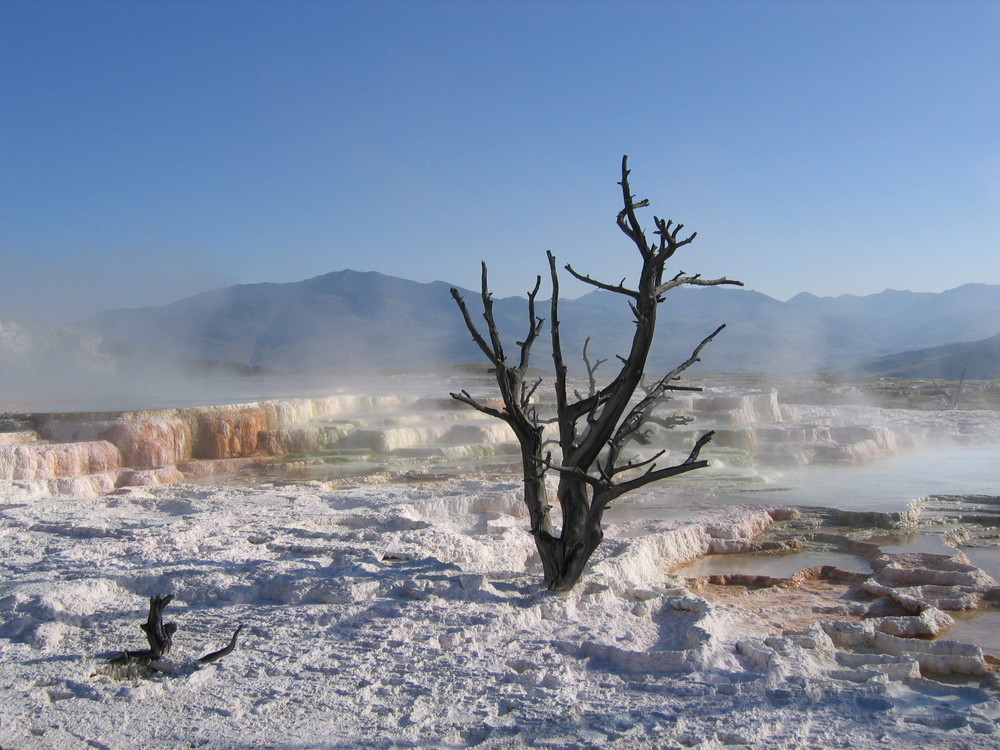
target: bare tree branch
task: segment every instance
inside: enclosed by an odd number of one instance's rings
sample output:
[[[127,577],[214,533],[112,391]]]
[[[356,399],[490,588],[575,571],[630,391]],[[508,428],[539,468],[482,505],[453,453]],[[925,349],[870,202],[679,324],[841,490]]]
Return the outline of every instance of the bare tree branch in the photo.
[[[728,279],[724,277],[716,279],[703,279],[697,274],[692,276],[679,276],[666,283],[659,286],[656,290],[657,295],[659,296],[674,288],[683,285],[710,286],[725,285],[743,286],[742,282]]]
[[[615,436],[612,440],[616,442],[638,427],[644,421],[645,416],[668,389],[681,389],[682,387],[672,385],[672,381],[694,364],[700,361],[700,353],[726,326],[722,324],[708,336],[704,338],[685,362],[677,366],[661,378],[659,382],[635,405],[621,425]]]
[[[694,233],[685,238],[678,240],[678,235],[684,224],[673,225],[672,221],[666,221],[654,216],[654,223],[657,228],[655,234],[660,237],[659,246],[657,252],[658,258],[663,262],[669,259],[673,256],[677,249],[691,243],[698,234]]]
[[[589,384],[589,396],[593,396],[597,393],[596,380],[596,372],[600,365],[607,361],[606,359],[598,359],[592,364],[588,355],[588,348],[591,338],[587,337],[584,343],[582,355],[587,372]]]
[[[624,287],[624,280],[616,285],[608,284],[594,279],[588,275],[583,275],[575,271],[568,263],[565,267],[570,274],[579,280],[600,289],[625,295],[638,300],[639,292]]]
[[[693,422],[695,418],[682,415],[674,415],[665,418],[648,415],[643,420],[643,424],[651,424],[659,426],[664,429],[669,430],[679,426],[684,426]]]
[[[568,400],[567,391],[567,376],[568,370],[563,357],[561,341],[560,321],[558,312],[559,296],[559,288],[558,275],[555,256],[550,250],[546,252],[550,273],[552,292],[550,306],[550,331],[552,351],[552,358],[555,371],[555,390],[557,411],[560,421],[560,436],[562,436],[563,428],[562,417]]]
[[[488,415],[505,421],[509,421],[509,416],[507,413],[483,404],[470,395],[467,391],[464,390],[459,393],[450,392],[450,396],[456,400],[467,404],[479,411]]]
[[[651,456],[645,459],[636,461],[630,460],[622,465],[611,465],[605,464],[605,475],[610,478],[620,473],[637,469],[650,465],[654,465],[657,460],[666,454],[666,449],[661,449]]]
[[[618,213],[617,222],[619,227],[633,242],[639,250],[644,260],[652,256],[652,250],[648,244],[643,231],[636,217],[635,209],[649,206],[649,201],[645,199],[637,202],[631,192],[628,178],[630,171],[627,167],[627,155],[623,156],[621,171],[622,177],[619,183],[622,189],[623,203],[623,209]]]
[[[699,459],[700,452],[706,444],[710,442],[715,433],[711,431],[701,436],[687,458],[682,463],[669,467],[657,470],[651,470],[639,477],[616,484],[606,489],[604,494],[607,498],[606,502],[610,502],[618,497],[648,484],[709,466],[708,461]]]
[[[116,665],[125,665],[137,663],[154,671],[169,672],[171,668],[168,663],[164,665],[159,663],[162,658],[170,653],[172,646],[172,639],[177,630],[177,624],[163,622],[163,611],[172,600],[174,595],[152,595],[149,600],[149,607],[147,621],[139,625],[146,636],[149,645],[148,649],[122,651],[109,659],[109,663]],[[244,627],[241,623],[236,629],[227,645],[219,650],[205,655],[197,660],[201,663],[208,663],[219,660],[232,652],[236,646],[238,637]]]
[[[561,473],[571,475],[588,484],[595,486],[603,486],[604,482],[600,478],[592,476],[579,467],[568,466],[563,466],[552,462],[550,455],[537,461],[546,468]]]
[[[451,288],[451,294],[460,308],[467,327],[471,334],[475,342],[480,348],[491,363],[496,367],[500,367],[503,364],[498,360],[496,352],[493,351],[479,332],[472,318],[464,299],[457,288]]]
[[[232,652],[236,646],[238,637],[244,627],[241,623],[236,629],[227,645],[223,648],[200,657],[198,661],[202,663],[210,663],[218,660],[226,656]]]
[[[516,343],[520,348],[521,354],[519,366],[522,376],[526,373],[528,367],[531,347],[543,328],[544,320],[535,316],[535,299],[540,287],[541,281],[541,276],[536,276],[535,286],[528,296],[528,307],[529,333],[525,340]]]
[[[522,382],[522,388],[521,403],[523,408],[527,408],[530,402],[538,388],[542,384],[543,380],[542,378],[538,378],[531,386],[528,386]],[[536,419],[532,421],[538,421]]]

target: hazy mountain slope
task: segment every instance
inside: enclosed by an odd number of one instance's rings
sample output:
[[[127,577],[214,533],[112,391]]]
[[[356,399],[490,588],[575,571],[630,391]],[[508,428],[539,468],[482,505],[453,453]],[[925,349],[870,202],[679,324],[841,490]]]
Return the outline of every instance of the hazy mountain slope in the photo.
[[[92,326],[108,342],[123,342],[130,347],[283,370],[384,367],[483,360],[483,356],[467,331],[446,282],[423,284],[374,273],[347,270],[293,283],[240,285],[191,297],[159,308],[109,311],[97,317]],[[941,344],[982,339],[1000,330],[1000,286],[970,284],[938,295],[888,290],[877,295],[821,298],[803,294],[783,303],[756,292],[735,287],[679,288],[667,294],[658,323],[658,337],[651,356],[651,369],[665,370],[686,359],[697,344],[723,322],[728,328],[702,353],[703,369],[736,372],[762,371],[785,372],[842,369],[867,359]],[[586,338],[591,337],[591,358],[612,358],[627,351],[633,324],[626,297],[597,290],[578,299],[560,301],[561,327],[566,360],[575,367]],[[526,300],[515,297],[495,300],[495,313],[511,357],[528,328]],[[548,328],[537,342],[533,365],[548,368]],[[481,303],[478,292],[462,290],[476,321],[481,323]],[[536,314],[549,318],[548,302],[539,299]]]
[[[962,378],[983,380],[1000,379],[1000,333],[981,341],[959,343],[905,352],[875,359],[851,369],[853,373],[886,377],[957,379]]]
[[[124,342],[138,348],[181,352],[199,357],[238,362],[284,370],[300,370],[335,367],[345,368],[475,360],[478,352],[462,322],[446,283],[421,284],[379,274],[342,271],[295,283],[241,285],[205,293],[161,307],[105,312],[93,320],[93,326],[106,340]],[[498,317],[507,322],[498,308]]]

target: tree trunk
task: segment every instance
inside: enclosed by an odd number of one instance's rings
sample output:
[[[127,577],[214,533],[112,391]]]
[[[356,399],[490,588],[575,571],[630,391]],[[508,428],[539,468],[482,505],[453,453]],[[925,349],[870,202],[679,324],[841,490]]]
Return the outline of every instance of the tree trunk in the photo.
[[[545,571],[545,582],[550,590],[568,591],[578,582],[588,561],[603,539],[600,523],[591,523],[591,511],[590,490],[586,482],[575,475],[561,474],[558,492],[559,503],[562,510],[562,524],[559,538],[548,535],[536,535],[536,541]]]
[[[536,548],[542,563],[544,579],[547,584],[559,577],[559,556],[556,551],[556,544],[559,540],[555,538],[550,515],[550,505],[546,486],[543,459],[543,441],[541,428],[523,424],[520,429],[512,424],[521,446],[522,468],[524,492],[523,499],[529,512],[531,532],[535,540]]]

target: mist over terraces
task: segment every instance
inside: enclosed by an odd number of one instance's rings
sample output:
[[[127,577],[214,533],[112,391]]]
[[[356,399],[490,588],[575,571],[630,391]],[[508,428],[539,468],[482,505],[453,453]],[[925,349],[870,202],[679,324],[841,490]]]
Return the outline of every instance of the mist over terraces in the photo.
[[[388,367],[479,361],[479,354],[452,302],[445,281],[424,284],[375,273],[345,270],[294,283],[238,285],[202,294],[161,307],[107,311],[90,322],[89,328],[103,339],[105,351],[183,355],[190,358],[228,362],[278,371]],[[649,366],[664,369],[689,356],[691,347],[724,321],[729,327],[702,355],[704,370],[720,372],[809,372],[845,369],[874,358],[924,348],[985,339],[1000,333],[1000,285],[970,284],[938,294],[888,290],[875,295],[820,298],[803,293],[784,303],[750,290],[721,287],[676,289],[667,304]],[[631,313],[615,295],[596,291],[574,300],[563,300],[563,338],[567,353],[581,353],[584,339],[590,336],[593,357],[613,357],[620,352],[632,328]],[[526,299],[512,297],[494,300],[498,324],[512,345],[525,326]],[[546,363],[545,335],[539,341],[535,362]],[[966,373],[969,378],[997,377],[993,371]],[[463,290],[464,297],[475,301],[479,292]],[[526,289],[533,274],[526,268]]]
[[[125,488],[195,480],[214,475],[243,475],[249,480],[261,472],[321,477],[335,475],[342,469],[354,474],[384,472],[400,474],[429,467],[447,471],[469,460],[511,466],[519,460],[519,446],[508,426],[436,393],[436,377],[409,393],[344,393],[324,397],[271,400],[226,405],[132,411],[7,413],[0,415],[0,488],[9,496],[70,495],[93,497]],[[643,439],[651,445],[679,458],[686,455],[702,432],[712,429],[711,462],[718,467],[842,465],[863,464],[902,452],[944,443],[974,445],[1000,441],[1000,422],[995,411],[889,409],[861,403],[843,403],[828,391],[827,398],[804,397],[794,389],[759,388],[739,376],[710,377],[704,392],[679,395],[657,408],[692,418],[689,425],[668,430],[652,424]],[[539,410],[553,409],[551,392],[540,392]],[[470,374],[455,376],[469,382]]]
[[[114,409],[188,405],[329,393],[329,385],[371,375],[373,370],[407,372],[480,361],[481,354],[466,330],[445,282],[423,284],[370,272],[342,271],[295,283],[232,286],[160,307],[108,311],[75,326],[57,326],[31,321],[0,319],[0,409]],[[750,290],[722,287],[675,289],[667,303],[650,359],[649,372],[663,371],[689,356],[692,346],[723,321],[728,327],[702,352],[699,372],[783,374],[820,373],[976,381],[1000,378],[1000,285],[970,284],[938,294],[889,291],[864,297],[817,298],[803,293],[784,303]],[[612,294],[598,291],[563,302],[562,336],[571,369],[583,366],[579,356],[588,336],[591,357],[612,359],[624,349],[633,325],[630,311]],[[512,348],[526,325],[526,299],[513,297],[495,300],[494,311],[506,345]],[[544,369],[549,363],[547,335],[540,336],[532,364]],[[261,376],[308,377],[313,385],[263,383]],[[475,306],[479,292],[462,291]]]

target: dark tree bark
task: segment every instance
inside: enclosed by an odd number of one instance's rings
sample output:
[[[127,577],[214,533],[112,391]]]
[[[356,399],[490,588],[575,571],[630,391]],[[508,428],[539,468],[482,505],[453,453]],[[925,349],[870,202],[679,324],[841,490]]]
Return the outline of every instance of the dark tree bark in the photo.
[[[111,659],[112,663],[123,662],[137,660],[148,664],[156,661],[168,654],[172,646],[172,637],[177,629],[176,623],[163,623],[163,612],[174,596],[170,595],[163,596],[155,595],[149,599],[149,610],[146,622],[140,625],[147,638],[149,645],[148,649],[125,651]]]
[[[527,379],[531,348],[543,329],[544,320],[536,315],[535,302],[542,278],[538,277],[528,297],[528,334],[519,342],[517,363],[508,362],[493,313],[486,264],[482,264],[481,297],[487,334],[482,335],[458,289],[450,290],[475,341],[494,368],[504,408],[495,408],[472,397],[468,392],[452,393],[452,397],[508,423],[520,443],[524,484],[524,500],[529,511],[531,530],[542,562],[545,581],[551,590],[569,590],[578,582],[589,559],[603,539],[602,516],[611,501],[638,487],[707,466],[699,454],[713,434],[703,434],[683,463],[664,467],[656,465],[664,451],[640,461],[623,459],[622,448],[632,440],[644,441],[644,427],[653,423],[668,427],[687,423],[682,416],[663,421],[651,412],[669,390],[700,390],[676,384],[681,374],[697,361],[703,348],[724,328],[724,324],[701,341],[689,358],[658,380],[637,402],[635,396],[643,377],[656,326],[658,307],[665,293],[680,285],[743,285],[724,277],[710,280],[681,272],[664,281],[665,265],[678,249],[691,243],[697,235],[679,236],[683,226],[654,217],[656,240],[649,242],[637,217],[637,209],[649,206],[646,200],[636,201],[629,188],[627,157],[622,158],[622,207],[616,223],[637,249],[642,262],[636,288],[594,280],[566,265],[569,274],[589,285],[626,297],[636,322],[628,355],[620,358],[621,368],[608,385],[598,389],[595,371],[603,360],[591,363],[584,346],[584,359],[590,386],[588,394],[568,393],[568,370],[563,357],[560,335],[558,271],[554,255],[547,253],[552,290],[549,321],[555,379],[556,414],[553,420],[541,420],[531,399],[542,381]],[[561,512],[560,530],[556,536],[551,517],[544,476],[551,470],[559,474],[556,496]],[[542,435],[546,421],[553,421],[558,431],[558,460],[553,458]]]
[[[177,629],[176,623],[163,623],[163,613],[166,607],[173,599],[173,595],[153,595],[149,601],[149,610],[146,622],[139,625],[146,635],[149,645],[148,649],[124,651],[111,658],[110,663],[119,665],[137,662],[154,670],[158,669],[156,662],[169,653],[172,646],[172,638]],[[201,657],[197,660],[202,663],[209,663],[220,659],[233,651],[243,626],[239,624],[226,647]],[[164,671],[161,666],[158,671]]]

